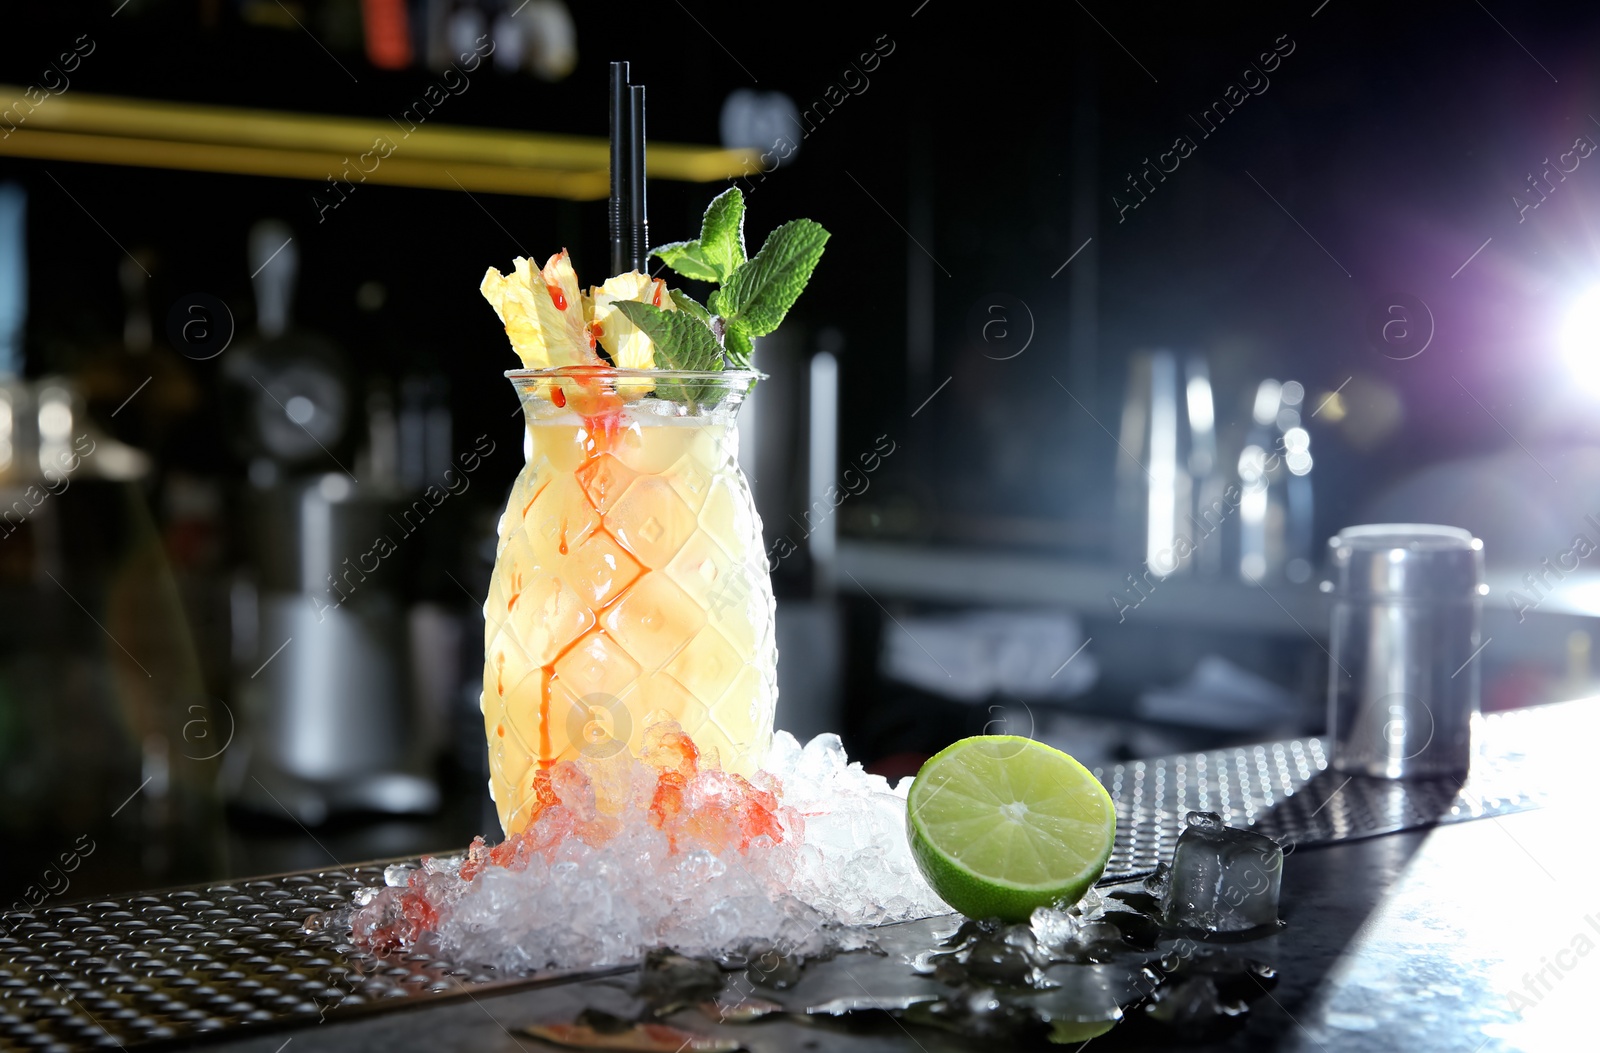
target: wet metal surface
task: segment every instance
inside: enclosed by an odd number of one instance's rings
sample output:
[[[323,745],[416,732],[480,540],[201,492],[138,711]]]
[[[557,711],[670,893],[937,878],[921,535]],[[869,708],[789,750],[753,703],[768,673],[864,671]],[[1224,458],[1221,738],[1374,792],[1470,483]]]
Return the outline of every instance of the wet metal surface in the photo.
[[[499,996],[509,989],[557,981],[538,997],[552,1008],[590,989],[611,989],[591,974],[578,986],[572,976],[508,977],[419,954],[375,959],[336,934],[304,932],[304,917],[348,902],[356,888],[382,884],[382,863],[146,894],[5,915],[0,927],[0,1049],[124,1048],[349,1019],[383,1008]],[[1472,818],[1506,816],[1542,805],[1561,791],[1560,778],[1583,773],[1582,747],[1600,732],[1600,704],[1580,702],[1493,716],[1483,721],[1484,758],[1465,787],[1438,780],[1404,785],[1328,773],[1321,740],[1310,738],[1125,764],[1098,773],[1117,802],[1120,832],[1106,880],[1146,872],[1169,857],[1188,809],[1210,810],[1303,848]],[[1346,1046],[1368,1020],[1387,1020],[1360,992],[1380,1000],[1398,981],[1383,969],[1426,978],[1434,1015],[1460,1015],[1487,995],[1448,978],[1473,970],[1463,955],[1489,930],[1435,923],[1443,903],[1503,925],[1513,898],[1552,881],[1571,841],[1545,843],[1545,864],[1509,838],[1510,820],[1496,819],[1440,843],[1475,843],[1482,855],[1440,858],[1433,880],[1407,885],[1381,908],[1388,927],[1364,935],[1371,950],[1344,967],[1346,980],[1321,992],[1306,1033],[1330,1048],[1413,1048],[1406,1043]],[[1509,1005],[1512,978],[1536,1005],[1554,1005],[1552,984],[1592,959],[1579,953],[1579,935],[1600,946],[1600,902],[1586,903],[1582,877],[1573,872],[1546,892],[1584,909],[1548,929],[1547,962],[1503,956],[1504,969],[1534,972],[1497,975],[1499,1014],[1482,1022],[1508,1029],[1523,1023]],[[849,983],[865,982],[868,997],[889,997],[898,983],[922,984],[882,957],[851,955]],[[1296,910],[1290,899],[1291,929],[1278,940],[1309,953],[1332,918],[1333,907]],[[1312,865],[1307,858],[1286,864],[1285,896],[1293,896],[1296,868]],[[1302,978],[1287,968],[1281,990],[1292,998]],[[351,1028],[377,1027],[373,1021],[340,1027],[349,1048],[359,1048]],[[1436,936],[1446,949],[1430,958],[1421,951]],[[1378,842],[1357,859],[1379,859],[1386,843]],[[450,1009],[449,1016],[487,1012],[481,1005]],[[1592,984],[1592,977],[1558,985],[1571,992]],[[857,1048],[890,1048],[867,1036]],[[1453,898],[1439,899],[1435,887],[1450,887]]]
[[[1593,820],[1557,807],[1429,833],[1357,932],[1307,1006],[1295,1013],[1299,1024],[1285,1035],[1284,1048],[1299,1053],[1386,1053],[1393,1050],[1488,1053],[1510,1050],[1573,1050],[1594,1048],[1593,997],[1600,975],[1600,888],[1594,880],[1600,849],[1591,831],[1575,839],[1572,832]]]

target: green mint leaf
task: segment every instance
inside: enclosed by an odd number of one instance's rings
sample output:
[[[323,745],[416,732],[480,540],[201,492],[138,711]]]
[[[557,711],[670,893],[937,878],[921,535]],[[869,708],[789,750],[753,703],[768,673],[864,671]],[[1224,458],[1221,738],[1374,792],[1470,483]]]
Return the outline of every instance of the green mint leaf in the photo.
[[[704,257],[700,241],[682,241],[662,245],[651,250],[651,254],[663,260],[670,268],[683,277],[697,280],[719,282],[725,278],[722,272]]]
[[[722,300],[722,289],[714,289],[707,298],[706,306],[709,312],[714,315],[726,315],[721,306]]]
[[[686,311],[667,311],[649,304],[634,301],[618,300],[613,305],[651,339],[663,362],[658,362],[658,368],[686,370],[717,370],[722,368],[722,348],[707,325]]]
[[[750,369],[753,350],[752,340],[747,331],[737,325],[729,324],[725,330],[723,344],[724,351],[729,367],[736,369]]]
[[[679,309],[693,316],[709,327],[711,316],[707,309],[681,290],[671,289],[668,293]]]
[[[714,297],[709,307],[751,336],[765,336],[777,328],[808,282],[830,236],[823,227],[811,220],[799,219],[785,223],[771,233],[756,256],[737,268]]]
[[[738,187],[731,187],[712,200],[704,215],[699,242],[701,259],[719,272],[715,280],[723,283],[746,258],[743,230],[744,198]]]

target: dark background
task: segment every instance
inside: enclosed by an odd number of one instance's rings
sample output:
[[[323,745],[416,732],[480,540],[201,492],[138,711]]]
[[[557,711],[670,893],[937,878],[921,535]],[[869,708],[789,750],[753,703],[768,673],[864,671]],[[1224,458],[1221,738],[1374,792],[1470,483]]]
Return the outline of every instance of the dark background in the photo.
[[[1298,379],[1313,407],[1338,388],[1349,409],[1341,422],[1312,422],[1318,540],[1364,518],[1377,494],[1442,462],[1503,458],[1515,478],[1500,489],[1465,489],[1448,519],[1491,538],[1490,563],[1516,575],[1568,546],[1588,494],[1598,415],[1555,351],[1555,334],[1572,298],[1600,279],[1592,216],[1600,205],[1600,159],[1588,160],[1523,215],[1527,178],[1585,134],[1600,141],[1599,10],[1584,4],[1152,4],[891,5],[574,4],[579,66],[560,84],[484,68],[438,114],[442,124],[603,136],[607,60],[626,57],[649,90],[652,138],[716,145],[721,103],[734,88],[784,92],[806,110],[873,44],[894,49],[779,170],[746,182],[751,248],[778,222],[808,215],[834,233],[822,264],[785,330],[801,356],[825,345],[841,358],[841,460],[888,434],[900,444],[871,493],[839,516],[846,535],[1048,555],[1100,566],[1114,558],[1114,441],[1130,352],[1165,347],[1209,356],[1222,431],[1241,435],[1257,380]],[[168,307],[196,291],[227,302],[243,339],[255,326],[245,233],[264,216],[290,223],[301,255],[294,321],[341,344],[357,377],[391,379],[422,370],[445,378],[458,448],[485,431],[501,442],[464,506],[431,535],[408,597],[473,610],[444,570],[480,589],[489,568],[473,559],[519,466],[514,398],[499,373],[516,362],[477,287],[485,267],[568,248],[584,281],[598,281],[606,259],[605,203],[364,185],[319,219],[313,182],[0,158],[0,177],[28,188],[30,292],[26,374],[82,376],[97,425],[156,457],[145,495],[152,529],[176,567],[207,691],[226,698],[230,671],[212,587],[249,558],[233,529],[198,556],[170,532],[174,477],[236,483],[246,467],[231,445],[220,364],[171,359],[193,390],[186,403],[149,398],[111,419],[132,386],[118,364],[125,306],[117,275],[128,250],[150,270],[145,294],[160,344]],[[133,0],[127,5],[8,4],[0,18],[0,82],[25,86],[85,32],[97,46],[72,76],[72,92],[378,118],[404,111],[438,75],[375,70],[340,26],[355,5],[298,3],[305,28],[262,26],[257,4]],[[924,751],[983,726],[984,713],[880,685],[874,673],[882,604],[846,598],[847,745],[863,759]],[[1149,621],[1105,642],[1101,708],[1124,705],[1144,681],[1179,678],[1202,652],[1224,650],[1283,687],[1315,700],[1322,654],[1315,639],[1261,641]],[[299,831],[263,828],[249,820],[188,858],[181,849],[85,880],[102,889],[323,861]],[[346,824],[336,854],[407,852],[483,828],[475,771],[447,776],[461,803],[442,826]],[[1401,361],[1371,338],[1369,321],[1399,292],[1424,301],[1436,328],[1425,352]],[[657,181],[650,188],[653,241],[691,237],[715,186]],[[1192,120],[1276,42],[1284,55],[1267,88],[1205,138]],[[137,782],[125,733],[106,731],[104,779],[53,770],[61,784],[93,783],[81,814],[100,813]],[[1025,352],[1000,362],[973,322],[997,296],[1025,305],[1034,335]],[[36,778],[8,837],[28,859],[64,823]],[[1183,135],[1196,147],[1135,209],[1126,179]],[[1503,667],[1517,702],[1547,700],[1564,670],[1530,671]],[[780,598],[807,599],[818,590],[803,556],[779,568]],[[51,718],[51,697],[12,695],[13,729]],[[93,631],[65,606],[50,631],[88,639]],[[376,281],[387,293],[376,311],[357,306],[357,288]],[[872,730],[899,722],[933,729],[917,742]],[[195,823],[212,823],[221,804],[196,790]],[[801,477],[785,488],[794,513],[809,504]],[[10,648],[36,612],[12,608]],[[6,756],[33,748],[17,729]]]
[[[1534,60],[1477,5],[1411,3],[1398,11],[1335,1],[1310,18],[1311,5],[1154,5],[1141,18],[1077,7],[994,6],[978,17],[925,9],[771,20],[710,5],[695,18],[669,4],[636,39],[602,9],[578,6],[579,68],[559,85],[483,70],[437,120],[455,124],[603,135],[606,58],[625,55],[651,92],[653,137],[715,144],[720,101],[737,86],[786,92],[804,110],[882,35],[895,45],[860,96],[850,96],[751,197],[751,241],[791,215],[813,216],[835,235],[795,324],[837,327],[845,337],[846,447],[865,446],[894,410],[914,408],[944,375],[963,383],[929,413],[949,442],[927,457],[972,469],[940,499],[1010,505],[1070,518],[1089,547],[1106,540],[1095,524],[1114,449],[1044,377],[1089,380],[1097,417],[1113,419],[1127,351],[1154,345],[1206,351],[1239,376],[1276,369],[1324,392],[1355,373],[1402,394],[1403,418],[1377,449],[1351,452],[1324,485],[1358,474],[1366,490],[1427,460],[1500,446],[1506,437],[1450,378],[1457,377],[1525,441],[1553,428],[1538,410],[1552,395],[1551,333],[1567,299],[1593,276],[1589,181],[1580,168],[1522,223],[1512,200],[1530,172],[1592,125],[1595,14],[1578,5],[1538,5],[1496,15],[1540,60]],[[253,318],[243,235],[263,215],[289,221],[303,250],[296,319],[344,344],[363,368],[394,371],[414,361],[448,369],[459,409],[512,401],[494,373],[505,360],[497,326],[475,290],[482,266],[567,245],[582,275],[605,259],[604,205],[364,185],[318,223],[315,183],[6,159],[6,174],[30,185],[33,284],[29,372],[59,369],[120,330],[116,243],[154,253],[149,300],[156,310],[197,289],[223,297],[244,330]],[[381,118],[405,110],[435,78],[429,71],[375,71],[358,52],[335,51],[357,83],[303,31],[247,25],[224,3],[206,28],[192,4],[135,1],[114,20],[96,5],[13,5],[0,49],[0,76],[24,85],[84,31],[98,46],[71,77],[76,91]],[[974,406],[989,398],[1036,425],[1025,444],[1044,462],[1091,465],[1065,480],[1013,471],[1009,488],[981,478],[1005,435],[970,435]],[[1438,325],[1429,353],[1402,364],[1375,355],[1365,332],[1368,309],[1393,289],[1422,297]],[[927,215],[920,241],[934,257],[932,358],[909,391],[905,277],[914,191]],[[994,291],[1023,299],[1037,324],[1026,359],[989,365],[972,353],[970,309]],[[1269,85],[1206,139],[1190,121],[1285,33],[1294,43]],[[1069,271],[1050,275],[1091,234],[1080,263],[1099,266],[1093,346],[1073,348],[1066,319]],[[652,187],[653,232],[659,241],[691,235],[708,188],[664,182]],[[1117,214],[1128,176],[1182,134],[1197,148],[1141,207]],[[174,434],[165,462],[217,468],[216,422],[203,409]],[[376,316],[353,309],[357,286],[381,280],[390,295]],[[1094,157],[1073,151],[1074,121],[1090,121]],[[1322,501],[1326,526],[1338,526],[1348,486]],[[1456,279],[1449,275],[1488,237],[1496,240]],[[1079,195],[1093,208],[1074,220]]]

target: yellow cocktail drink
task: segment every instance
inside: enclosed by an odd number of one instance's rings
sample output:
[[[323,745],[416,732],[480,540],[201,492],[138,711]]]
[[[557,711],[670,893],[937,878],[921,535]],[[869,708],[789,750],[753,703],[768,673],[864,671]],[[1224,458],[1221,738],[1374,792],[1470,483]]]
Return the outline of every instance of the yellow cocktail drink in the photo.
[[[700,374],[573,367],[509,373],[525,406],[527,459],[500,522],[498,552],[486,606],[483,710],[489,747],[492,791],[504,830],[516,834],[540,808],[540,775],[558,761],[639,749],[648,725],[676,720],[706,759],[746,775],[758,766],[771,740],[776,692],[774,606],[759,520],[738,462],[734,415],[757,374],[733,370]]]

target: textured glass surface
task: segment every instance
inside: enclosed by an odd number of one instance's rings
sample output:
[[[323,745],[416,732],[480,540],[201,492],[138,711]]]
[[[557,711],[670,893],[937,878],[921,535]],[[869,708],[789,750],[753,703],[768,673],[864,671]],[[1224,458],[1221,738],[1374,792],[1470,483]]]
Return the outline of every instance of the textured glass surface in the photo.
[[[637,374],[513,374],[525,409],[527,459],[500,522],[497,558],[485,610],[484,714],[494,799],[507,834],[526,825],[540,768],[587,753],[598,757],[625,747],[637,753],[648,725],[672,719],[725,768],[747,775],[758,765],[771,740],[776,691],[774,607],[759,519],[738,460],[734,417],[754,374],[730,373],[689,380]]]

